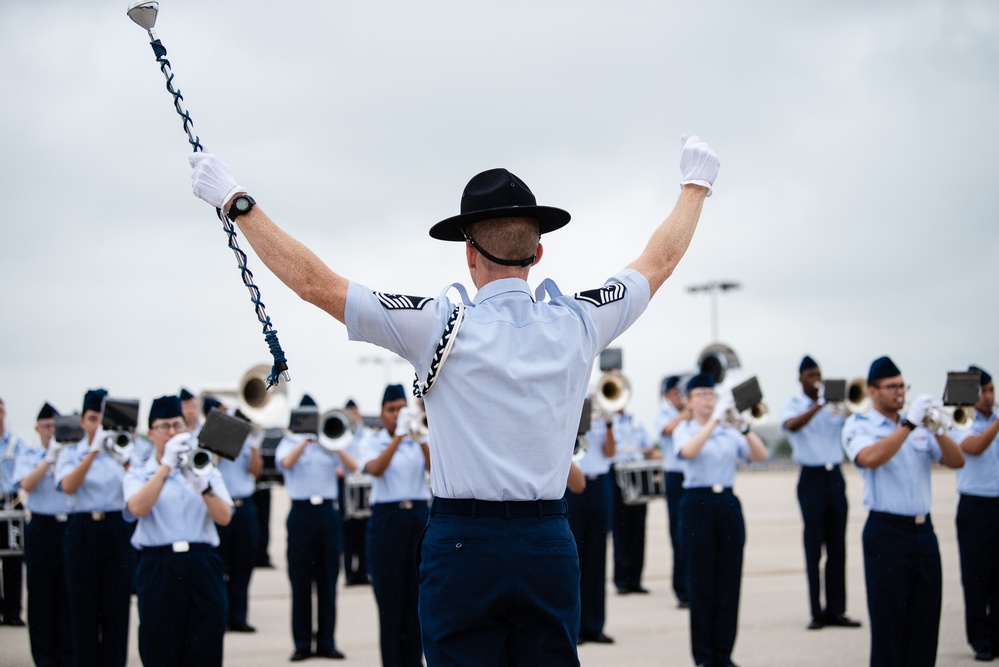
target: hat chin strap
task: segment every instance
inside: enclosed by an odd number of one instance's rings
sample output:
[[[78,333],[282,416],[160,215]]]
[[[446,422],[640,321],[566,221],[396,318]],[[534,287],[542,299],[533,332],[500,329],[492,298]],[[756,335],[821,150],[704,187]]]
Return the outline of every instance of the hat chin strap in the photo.
[[[535,263],[537,255],[535,254],[528,258],[517,260],[500,259],[490,254],[474,241],[463,228],[462,233],[467,243],[470,245],[485,258],[494,263],[505,266],[509,266],[528,267]]]

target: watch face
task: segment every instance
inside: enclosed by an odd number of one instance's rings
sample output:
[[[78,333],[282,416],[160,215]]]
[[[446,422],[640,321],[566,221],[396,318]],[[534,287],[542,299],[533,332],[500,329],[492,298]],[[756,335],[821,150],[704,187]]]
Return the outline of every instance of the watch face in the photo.
[[[236,198],[234,204],[238,211],[245,212],[249,210],[250,206],[249,202],[246,197],[241,196]]]

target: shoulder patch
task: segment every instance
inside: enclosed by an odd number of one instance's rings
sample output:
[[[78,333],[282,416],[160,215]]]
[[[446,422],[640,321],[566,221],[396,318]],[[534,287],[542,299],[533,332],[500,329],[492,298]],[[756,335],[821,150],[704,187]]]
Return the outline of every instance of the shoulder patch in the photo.
[[[375,291],[373,293],[386,310],[420,310],[429,302],[433,300],[431,297],[423,297],[384,293]]]
[[[610,283],[600,288],[577,292],[574,296],[575,299],[590,303],[597,307],[618,301],[624,298],[626,291],[625,285],[621,283]]]

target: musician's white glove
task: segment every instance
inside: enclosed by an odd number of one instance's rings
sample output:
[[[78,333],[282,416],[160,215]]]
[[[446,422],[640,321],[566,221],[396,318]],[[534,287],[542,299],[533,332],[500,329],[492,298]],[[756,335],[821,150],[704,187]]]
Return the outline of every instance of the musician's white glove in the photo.
[[[928,411],[933,404],[933,397],[927,394],[923,394],[916,397],[909,409],[906,415],[906,419],[918,426],[922,425]]]
[[[405,436],[410,434],[411,428],[411,424],[414,414],[412,410],[408,407],[404,407],[398,412],[397,423],[394,433],[395,436]]]
[[[701,140],[697,135],[690,136],[682,135],[681,140],[680,166],[682,174],[681,186],[688,184],[694,184],[708,188],[708,196],[712,195],[712,187],[718,173],[720,162],[717,156],[706,143]]]
[[[189,441],[191,437],[191,433],[185,432],[173,436],[166,444],[160,460],[161,465],[167,466],[172,474],[179,465],[183,453],[189,450]]]
[[[190,154],[188,159],[192,169],[192,184],[194,195],[217,208],[221,208],[237,193],[246,190],[237,184],[227,165],[215,155],[203,151]]]
[[[817,389],[817,397],[816,404],[823,407],[826,403],[825,394],[825,383],[819,382]]]
[[[244,442],[253,450],[259,450],[261,447],[265,436],[263,430],[251,431]]]
[[[130,460],[130,452],[124,452],[115,447],[112,447],[109,452],[110,456],[119,464],[124,467],[129,464]]]
[[[718,397],[714,410],[713,410],[711,417],[712,420],[716,420],[720,422],[724,422],[728,412],[735,409],[735,404],[734,399],[730,396]]]
[[[104,443],[105,439],[108,434],[102,427],[98,427],[88,450],[90,452],[100,453],[104,451]]]
[[[184,480],[196,494],[200,495],[209,487],[209,479],[207,475],[200,476],[194,475],[185,475]]]
[[[64,444],[53,441],[49,444],[43,461],[54,465],[58,458],[60,452]]]

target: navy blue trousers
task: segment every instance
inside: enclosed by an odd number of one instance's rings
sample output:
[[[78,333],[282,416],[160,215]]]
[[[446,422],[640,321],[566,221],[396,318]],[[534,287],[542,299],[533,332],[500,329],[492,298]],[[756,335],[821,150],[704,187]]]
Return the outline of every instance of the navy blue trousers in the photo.
[[[821,622],[824,618],[844,614],[846,606],[845,562],[846,558],[846,533],[848,506],[845,490],[845,481],[838,465],[830,471],[823,467],[802,467],[797,487],[797,493],[803,521],[803,535],[806,569],[808,579],[810,612],[813,619]],[[826,555],[824,574],[825,584],[825,608],[821,602],[821,588],[820,565],[823,549]]]
[[[147,548],[139,551],[136,577],[139,620],[139,651],[144,667],[220,667],[223,663],[223,647],[227,613],[226,594],[222,561],[210,546],[203,544],[191,544],[191,551],[181,553]]]
[[[64,547],[67,522],[60,522],[51,516],[34,514],[25,529],[24,554],[28,600],[27,620],[32,657],[36,667],[71,667],[75,664],[74,657],[71,620],[65,572]]]
[[[227,592],[228,612],[227,624],[242,624],[247,622],[248,612],[248,591],[253,570],[256,560],[256,551],[260,536],[260,530],[256,508],[250,498],[243,500],[240,506],[235,508],[231,521],[227,526],[217,526],[220,542],[216,550],[223,564]]]
[[[710,489],[695,488],[685,490],[680,506],[683,535],[682,540],[687,559],[691,641],[692,653],[696,664],[724,667],[730,664],[737,633],[738,616],[745,535],[745,527],[740,500],[729,490],[716,494]]]
[[[340,507],[342,531],[342,542],[343,564],[345,580],[348,585],[368,582],[367,539],[367,532],[368,518],[356,518],[346,519],[345,514],[345,502],[341,502]],[[338,478],[339,499],[345,499],[347,491],[344,477]]]
[[[340,515],[333,502],[328,500],[318,506],[304,500],[293,502],[286,522],[287,532],[287,560],[292,600],[292,635],[296,650],[312,651],[312,591],[315,584],[317,608],[316,650],[335,649],[334,633],[336,618],[336,584],[339,573],[340,553],[339,541],[340,529]]]
[[[269,487],[257,489],[252,497],[252,501],[257,511],[259,530],[259,540],[255,552],[255,567],[272,567],[269,552],[269,541],[270,533],[269,529],[271,500],[271,491]]]
[[[418,612],[419,583],[417,561],[417,544],[430,516],[426,501],[413,501],[413,506],[407,509],[400,508],[399,503],[381,503],[373,506],[367,533],[370,574],[371,583],[378,607],[382,667],[422,667],[423,652]]]
[[[576,546],[564,514],[545,514],[541,516],[468,516],[440,513],[434,508],[421,541],[419,611],[427,667],[527,666],[578,667],[575,638],[579,627],[579,566]]]
[[[965,621],[967,640],[976,651],[999,652],[999,498],[988,498],[962,494],[958,504],[956,520],[965,608]]]
[[[935,665],[941,608],[942,580],[938,541],[928,516],[924,524],[916,524],[912,518],[870,511],[862,536],[868,605],[871,628],[870,667],[918,667]]]
[[[65,552],[66,575],[76,657],[78,667],[126,667],[128,652],[128,631],[130,615],[130,600],[133,582],[133,550],[128,542],[129,530],[120,512],[107,512],[102,520],[94,520],[89,513],[75,513],[70,515],[65,538]]]
[[[580,495],[568,491],[565,496],[568,508],[568,522],[577,545],[580,575],[579,585],[581,608],[579,634],[584,635],[602,633],[605,623],[607,533],[612,502],[612,488],[614,484],[609,473],[587,480],[586,487]]]
[[[619,590],[634,590],[640,587],[644,563],[646,532],[647,505],[643,503],[632,505],[625,504],[616,476],[612,472],[612,506],[613,580]]]
[[[4,621],[12,623],[21,619],[22,603],[23,571],[23,557],[19,555],[2,555],[0,559],[0,609]],[[8,524],[3,522],[0,526],[0,548],[9,549],[13,547]],[[0,494],[0,506],[6,506],[7,502],[3,494]]]
[[[682,536],[681,517],[679,508],[684,489],[683,488],[684,474],[680,472],[665,472],[665,489],[668,526],[673,555],[672,587],[679,602],[688,602],[686,560],[682,543]]]

